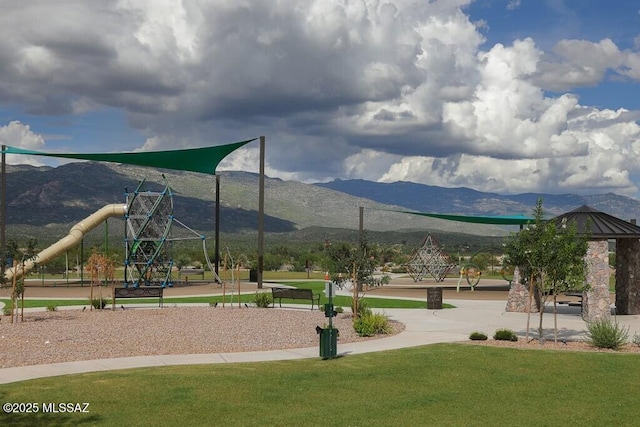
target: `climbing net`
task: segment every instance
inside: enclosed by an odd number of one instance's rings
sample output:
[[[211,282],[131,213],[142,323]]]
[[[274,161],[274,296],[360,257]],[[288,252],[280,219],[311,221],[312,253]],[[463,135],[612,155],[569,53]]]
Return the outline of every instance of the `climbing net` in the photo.
[[[450,257],[445,251],[440,248],[436,239],[429,234],[424,240],[420,248],[416,249],[409,260],[405,265],[406,270],[415,282],[420,281],[428,274],[432,276],[438,282],[443,281],[447,274],[457,265],[452,262]]]
[[[126,193],[127,212],[126,217],[125,244],[126,255],[125,266],[125,287],[132,283],[134,287],[138,287],[142,284],[147,285],[158,285],[165,286],[170,283],[170,279],[173,262],[171,255],[171,241],[170,237],[173,214],[173,204],[171,191],[167,182],[163,191],[143,191],[142,187],[145,181],[143,179],[133,193]]]

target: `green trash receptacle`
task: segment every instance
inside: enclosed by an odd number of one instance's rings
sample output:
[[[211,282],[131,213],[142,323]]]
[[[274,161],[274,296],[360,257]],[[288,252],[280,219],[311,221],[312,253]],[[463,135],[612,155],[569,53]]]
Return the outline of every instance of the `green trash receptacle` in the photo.
[[[325,328],[317,327],[316,330],[319,335],[320,341],[319,352],[321,357],[324,359],[333,358],[337,356],[337,338],[339,333],[338,329],[334,328]]]
[[[258,273],[257,269],[250,269],[249,272],[249,281],[252,282],[257,282],[258,280]]]

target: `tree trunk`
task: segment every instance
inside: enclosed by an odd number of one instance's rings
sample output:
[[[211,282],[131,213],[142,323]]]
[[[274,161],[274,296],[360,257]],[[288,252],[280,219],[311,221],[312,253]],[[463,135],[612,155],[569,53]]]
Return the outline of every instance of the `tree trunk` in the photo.
[[[532,272],[530,275],[529,298],[529,300],[527,310],[527,317],[526,332],[525,341],[529,343],[530,316],[531,318],[531,305],[533,296],[534,286],[534,276]]]
[[[544,296],[542,295],[541,294],[540,300],[541,302],[539,312],[539,340],[541,344],[544,343],[543,326],[543,317],[545,306],[544,302],[543,304],[544,299],[543,301]],[[544,292],[540,289],[540,293]]]
[[[554,341],[557,345],[557,330],[558,332],[557,325],[557,295],[554,290],[554,292],[553,299],[554,297],[553,304],[554,326]]]

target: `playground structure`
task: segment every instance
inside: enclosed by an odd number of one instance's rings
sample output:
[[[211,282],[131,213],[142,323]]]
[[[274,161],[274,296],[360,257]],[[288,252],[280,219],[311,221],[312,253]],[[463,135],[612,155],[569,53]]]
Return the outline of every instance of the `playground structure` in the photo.
[[[140,284],[151,285],[172,286],[171,273],[173,265],[173,260],[171,256],[171,240],[170,235],[173,216],[173,201],[170,188],[166,180],[164,190],[159,192],[141,190],[145,182],[143,179],[133,193],[126,192],[126,200],[127,208],[125,231],[125,249],[126,257],[125,261],[124,286],[127,287],[131,284],[138,288]]]
[[[35,268],[37,264],[45,264],[80,244],[85,235],[90,231],[111,217],[120,217],[124,216],[127,210],[127,206],[123,204],[109,204],[100,209],[72,227],[68,235],[45,249],[33,257],[25,260],[18,266],[8,268],[5,272],[5,276],[8,281],[22,277]]]
[[[140,287],[140,285],[170,287],[174,284],[173,278],[174,264],[172,254],[172,246],[174,241],[199,239],[203,242],[204,257],[211,272],[216,273],[208,256],[205,236],[199,234],[175,218],[173,214],[173,199],[171,189],[164,175],[165,186],[162,191],[143,191],[144,180],[140,182],[134,193],[126,193],[127,211],[126,217],[125,244],[126,252],[124,286]],[[172,227],[176,223],[191,233],[192,237],[172,237]],[[216,274],[216,281],[221,282]]]
[[[428,234],[422,243],[421,247],[414,251],[408,263],[405,264],[407,271],[415,282],[420,281],[427,275],[431,275],[437,282],[443,281],[447,275],[456,265],[451,259],[449,255],[440,248],[438,243],[435,238]]]
[[[164,177],[165,185],[163,191],[148,191],[143,189],[146,180],[141,181],[134,192],[125,194],[126,204],[111,204],[105,206],[71,228],[69,234],[31,258],[25,260],[17,266],[5,270],[5,276],[8,281],[25,276],[39,264],[45,264],[80,244],[87,233],[112,217],[125,217],[125,260],[124,287],[156,286],[171,287],[174,282],[174,264],[172,256],[172,243],[178,240],[201,239],[205,259],[217,282],[221,282],[214,269],[207,253],[206,238],[179,221],[173,215],[173,199],[170,186]],[[192,235],[187,237],[172,237],[172,230],[174,223],[187,230]]]
[[[482,274],[482,269],[474,262],[474,258],[483,250],[476,251],[468,260],[464,262],[460,259],[458,264],[454,263],[450,256],[440,247],[435,237],[428,234],[419,248],[415,250],[410,259],[404,266],[409,274],[415,282],[422,281],[425,276],[430,275],[438,282],[442,282],[455,267],[459,266],[459,277],[456,288],[459,293],[463,278],[473,291],[480,281]],[[513,279],[513,267],[503,267],[500,272],[503,278],[510,284]]]

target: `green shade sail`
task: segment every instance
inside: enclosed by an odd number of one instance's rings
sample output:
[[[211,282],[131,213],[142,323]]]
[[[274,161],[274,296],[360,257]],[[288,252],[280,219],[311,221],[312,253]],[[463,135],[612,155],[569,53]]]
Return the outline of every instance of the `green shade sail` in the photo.
[[[120,163],[141,166],[197,172],[215,175],[218,164],[229,154],[241,147],[257,139],[257,137],[249,140],[218,146],[177,150],[141,152],[109,153],[47,153],[8,146],[3,152],[7,154],[19,154],[96,161]]]
[[[499,216],[470,216],[458,215],[440,214],[404,211],[394,211],[393,212],[436,218],[454,221],[463,222],[483,224],[504,225],[522,225],[532,223],[536,220],[532,217],[530,217],[523,215]]]

